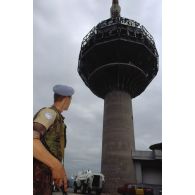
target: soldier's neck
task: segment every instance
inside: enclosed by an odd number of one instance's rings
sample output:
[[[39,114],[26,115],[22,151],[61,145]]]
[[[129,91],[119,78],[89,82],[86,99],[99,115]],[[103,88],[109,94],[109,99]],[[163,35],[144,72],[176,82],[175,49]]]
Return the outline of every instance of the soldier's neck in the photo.
[[[63,111],[63,105],[61,103],[57,102],[55,102],[53,106],[55,106],[55,107],[61,114]]]

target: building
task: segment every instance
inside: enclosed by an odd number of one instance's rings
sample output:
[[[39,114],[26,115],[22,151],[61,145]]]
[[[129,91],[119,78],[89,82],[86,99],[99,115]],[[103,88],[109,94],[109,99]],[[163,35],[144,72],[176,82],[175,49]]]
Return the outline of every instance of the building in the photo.
[[[159,195],[159,191],[162,190],[162,143],[158,143],[160,144],[156,144],[149,147],[153,151],[134,151],[132,155],[133,160],[134,160],[136,172],[136,179],[138,184],[143,184],[146,186],[152,187],[154,190],[155,195]]]

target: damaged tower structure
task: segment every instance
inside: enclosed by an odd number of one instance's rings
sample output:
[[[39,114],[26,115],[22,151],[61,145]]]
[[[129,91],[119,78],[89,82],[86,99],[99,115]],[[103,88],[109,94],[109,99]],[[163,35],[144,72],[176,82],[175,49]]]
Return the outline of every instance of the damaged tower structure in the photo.
[[[134,163],[132,157],[132,152],[135,151],[134,131],[132,107],[132,98],[134,98],[141,94],[146,88],[156,75],[158,71],[158,53],[153,38],[146,29],[146,28],[135,21],[120,16],[121,9],[117,0],[113,0],[111,8],[111,17],[108,19],[101,22],[90,31],[84,38],[82,42],[79,58],[78,70],[79,74],[86,85],[94,94],[104,100],[103,136],[102,141],[102,153],[101,170],[105,177],[105,192],[115,194],[117,190],[117,187],[129,182],[136,183],[136,176]]]

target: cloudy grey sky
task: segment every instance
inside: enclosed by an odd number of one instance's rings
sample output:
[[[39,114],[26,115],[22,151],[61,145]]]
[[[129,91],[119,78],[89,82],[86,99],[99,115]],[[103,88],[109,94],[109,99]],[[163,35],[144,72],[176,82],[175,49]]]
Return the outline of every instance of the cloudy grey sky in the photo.
[[[71,106],[68,112],[62,113],[66,117],[67,131],[67,138],[68,140],[65,157],[65,166],[69,176],[81,169],[91,169],[95,171],[100,171],[101,153],[101,146],[103,119],[103,100],[95,96],[85,85],[77,73],[78,58],[82,39],[91,29],[94,26],[101,21],[110,17],[110,8],[112,0],[34,0],[34,54],[33,77],[33,99],[34,103],[33,108],[34,113],[40,108],[46,106],[51,105],[53,101],[53,96],[52,87],[56,84],[67,84],[72,86],[76,92],[73,98]],[[162,103],[161,98],[162,94],[161,55],[161,1],[151,0],[120,0],[121,12],[121,16],[135,20],[146,27],[147,30],[151,33],[154,38],[160,58],[159,63],[160,68],[157,76],[143,93],[138,97],[133,100],[134,125],[136,148],[138,150],[147,150],[150,145],[161,141],[162,137],[161,133],[162,127]]]

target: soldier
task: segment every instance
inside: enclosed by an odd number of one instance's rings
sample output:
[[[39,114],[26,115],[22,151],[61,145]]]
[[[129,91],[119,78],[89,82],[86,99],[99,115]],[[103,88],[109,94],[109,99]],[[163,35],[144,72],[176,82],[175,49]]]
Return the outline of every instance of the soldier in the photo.
[[[64,123],[64,118],[61,114],[63,111],[68,110],[74,90],[71,87],[63,85],[56,85],[53,87],[54,95],[54,103],[51,107],[43,108],[36,113],[34,117],[33,124],[33,186],[33,195],[52,195],[52,185],[53,181],[58,188],[62,187],[65,192],[67,191],[67,177],[66,172],[64,168],[63,162],[64,158],[64,149],[66,145],[66,126]]]

